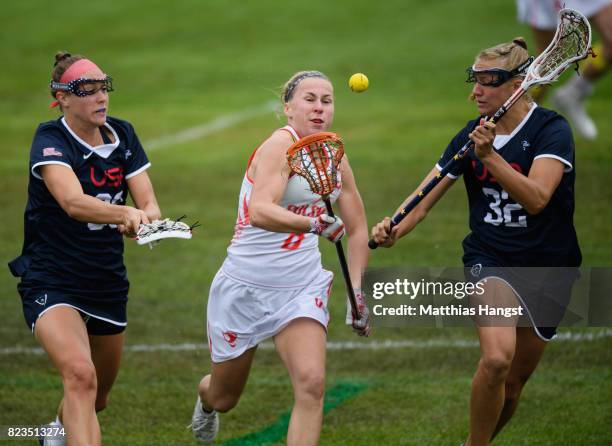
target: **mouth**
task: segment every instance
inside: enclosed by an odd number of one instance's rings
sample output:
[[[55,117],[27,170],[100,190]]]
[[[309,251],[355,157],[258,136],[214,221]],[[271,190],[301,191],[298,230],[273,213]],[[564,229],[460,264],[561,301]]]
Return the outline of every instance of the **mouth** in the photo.
[[[325,122],[321,119],[317,118],[313,119],[310,120],[313,124],[320,125],[324,123]]]
[[[105,114],[106,112],[106,108],[100,108],[95,111],[96,114]]]

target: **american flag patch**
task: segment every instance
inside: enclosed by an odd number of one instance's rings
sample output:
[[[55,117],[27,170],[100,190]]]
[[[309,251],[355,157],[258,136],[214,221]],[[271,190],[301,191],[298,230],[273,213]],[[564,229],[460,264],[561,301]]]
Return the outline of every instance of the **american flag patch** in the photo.
[[[52,156],[63,156],[61,152],[52,147],[47,147],[49,148],[43,148],[43,157]]]

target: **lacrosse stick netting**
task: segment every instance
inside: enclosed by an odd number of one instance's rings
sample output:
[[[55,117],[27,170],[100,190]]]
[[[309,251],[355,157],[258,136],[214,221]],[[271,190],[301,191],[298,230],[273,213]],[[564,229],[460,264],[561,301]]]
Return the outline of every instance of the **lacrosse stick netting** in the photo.
[[[330,132],[320,132],[301,139],[289,148],[287,154],[287,158],[290,169],[296,174],[306,179],[312,192],[321,196],[325,200],[333,191],[338,179],[338,166],[344,154],[344,146],[342,140],[337,134]]]
[[[145,224],[141,224],[135,239],[139,245],[150,244],[159,240],[167,238],[173,238],[192,239],[192,230],[196,227],[200,226],[197,222],[191,225],[189,225],[180,220],[186,217],[184,216],[176,220],[171,220],[167,218],[163,220],[158,220]]]
[[[536,82],[528,82],[532,79],[526,79],[530,86],[534,83],[544,84],[554,82],[569,65],[585,58],[592,53],[591,46],[591,27],[586,17],[577,11],[569,9],[562,9],[559,13],[559,23],[554,38],[546,49],[534,60],[527,77],[531,77]]]
[[[342,140],[337,134],[330,132],[320,132],[301,139],[296,142],[287,150],[287,161],[292,172],[306,179],[312,192],[320,196],[324,202],[329,216],[335,217],[329,197],[338,183],[338,166],[344,154],[344,145]],[[337,241],[335,244],[339,261],[345,282],[352,313],[355,320],[361,319],[361,313],[359,312],[348,268],[341,241]]]

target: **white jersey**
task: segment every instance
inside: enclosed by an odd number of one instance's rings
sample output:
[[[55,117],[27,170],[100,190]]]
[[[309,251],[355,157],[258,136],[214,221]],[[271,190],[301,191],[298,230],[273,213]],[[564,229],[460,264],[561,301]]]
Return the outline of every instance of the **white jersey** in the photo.
[[[555,30],[557,26],[558,12],[560,9],[567,8],[577,10],[589,18],[590,18],[599,12],[612,2],[611,0],[516,0],[517,8],[518,21],[539,29],[550,30]]]
[[[311,233],[285,233],[273,232],[252,226],[250,222],[249,207],[253,184],[248,175],[249,161],[240,192],[238,204],[238,214],[233,238],[227,250],[227,256],[221,268],[224,274],[237,280],[264,287],[281,288],[298,288],[307,285],[323,272],[318,244],[318,236]],[[300,176],[291,174],[282,198],[278,204],[291,212],[308,217],[316,217],[327,212],[321,196],[312,193],[306,180]],[[338,172],[338,184],[329,198],[332,203],[337,199],[341,191],[341,180]],[[286,126],[281,129],[289,132],[296,142],[299,138],[293,127]]]

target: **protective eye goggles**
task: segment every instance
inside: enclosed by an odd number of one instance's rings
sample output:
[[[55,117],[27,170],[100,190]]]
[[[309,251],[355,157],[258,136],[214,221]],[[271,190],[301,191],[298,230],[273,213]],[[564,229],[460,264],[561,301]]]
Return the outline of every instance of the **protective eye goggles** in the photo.
[[[528,68],[535,58],[530,56],[527,60],[511,71],[508,71],[503,69],[495,68],[483,70],[477,70],[474,65],[466,69],[467,76],[466,83],[477,83],[482,86],[487,86],[498,87],[500,86],[515,76],[525,76]]]
[[[84,97],[95,94],[99,91],[110,92],[114,90],[111,77],[107,76],[103,79],[91,79],[79,78],[67,83],[51,82],[50,86],[52,90],[59,91],[67,91],[79,97]]]

